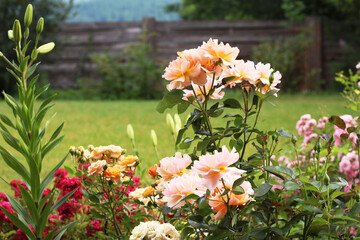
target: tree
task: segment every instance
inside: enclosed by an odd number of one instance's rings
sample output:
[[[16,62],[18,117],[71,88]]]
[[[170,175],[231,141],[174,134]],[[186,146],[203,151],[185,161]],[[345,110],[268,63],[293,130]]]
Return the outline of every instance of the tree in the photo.
[[[0,0],[0,49],[5,49],[4,54],[11,59],[15,59],[15,53],[12,49],[11,41],[8,40],[8,30],[12,29],[13,20],[17,17],[22,15],[25,10],[27,5],[31,3],[36,11],[35,12],[34,19],[37,20],[41,16],[46,19],[45,25],[47,30],[47,35],[41,36],[45,38],[53,33],[57,30],[57,23],[65,21],[69,16],[71,14],[71,10],[73,6],[73,0]],[[12,80],[9,73],[4,69],[0,69],[0,90],[3,91],[4,90],[9,93],[14,91],[15,85],[15,81]],[[30,31],[34,31],[35,25]]]

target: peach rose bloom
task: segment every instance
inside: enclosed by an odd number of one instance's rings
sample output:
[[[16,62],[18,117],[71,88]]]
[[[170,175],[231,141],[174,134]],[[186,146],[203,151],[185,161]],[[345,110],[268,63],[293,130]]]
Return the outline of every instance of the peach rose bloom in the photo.
[[[213,62],[217,62],[221,60],[223,64],[227,65],[231,65],[234,64],[237,57],[240,51],[237,47],[232,47],[228,44],[226,44],[226,45],[222,42],[219,43],[217,39],[214,39],[214,41],[211,37],[206,44],[204,41],[201,47],[199,48],[205,52],[204,55],[205,57],[209,57]]]
[[[186,168],[190,165],[192,161],[190,156],[186,154],[185,153],[182,157],[180,152],[177,152],[174,157],[167,157],[162,159],[157,170],[159,174],[165,181],[169,181],[175,177],[180,176],[185,172],[187,172]]]
[[[246,171],[232,167],[228,167],[235,163],[239,159],[239,155],[233,147],[231,153],[224,145],[222,148],[222,152],[215,151],[214,155],[207,154],[199,157],[199,160],[195,161],[192,170],[202,175],[205,180],[204,184],[207,188],[211,190],[215,188],[221,178],[227,173],[233,174],[239,176],[240,176]]]
[[[213,191],[212,195],[209,199],[209,205],[216,214],[213,218],[216,220],[222,219],[226,214],[228,210],[225,202],[229,202],[228,205],[231,206],[242,206],[246,205],[250,201],[255,200],[249,196],[254,194],[254,192],[249,181],[244,181],[240,186],[244,189],[244,193],[239,195],[235,194],[231,191],[228,194],[221,196],[224,192],[226,188],[232,190],[232,186],[235,180],[236,180],[240,177],[234,175],[226,174],[223,178],[225,184],[225,188],[223,182],[219,183],[217,188]]]
[[[136,165],[139,161],[139,158],[136,156],[131,155],[127,156],[122,156],[120,160],[120,165],[123,166],[131,167]]]
[[[250,84],[254,86],[255,86],[258,79],[259,79],[260,75],[256,69],[255,68],[254,62],[250,61],[248,61],[238,60],[233,67],[227,69],[225,68],[224,70],[221,78],[224,78],[233,76],[236,77],[232,80],[226,83],[226,86],[230,85],[230,87],[234,87],[236,84],[241,83],[244,81],[246,81]]]
[[[192,81],[196,82],[197,84],[201,85],[205,84],[206,80],[205,72],[201,68],[201,63],[196,59],[191,59],[189,58],[187,59],[179,57],[177,59],[170,62],[169,66],[165,68],[165,72],[162,77],[171,83],[167,84],[167,89],[170,91],[174,89],[181,89],[185,87],[190,85]]]
[[[201,102],[203,102],[205,101],[205,97],[203,93],[205,87],[205,94],[208,94],[213,86],[213,80],[211,76],[209,76],[208,75],[206,85],[205,83],[204,87],[194,84],[192,84],[192,86],[194,90],[195,91],[191,90],[184,89],[183,92],[184,90],[183,100],[188,100],[188,98],[194,96],[194,92],[195,92],[196,96],[194,97],[199,98],[201,98]],[[224,86],[220,86],[220,87],[215,88],[214,92],[210,95],[210,98],[213,99],[222,99],[225,94],[225,92],[220,92],[223,90]],[[216,83],[216,81],[214,81],[214,86]]]
[[[211,74],[216,73],[216,77],[220,76],[222,69],[220,65],[213,61],[207,56],[205,56],[209,54],[205,51],[200,48],[185,50],[182,52],[178,52],[178,56],[182,58],[191,61],[189,60],[194,60],[198,62],[200,62],[201,67],[204,72],[202,72],[201,78],[202,84],[200,84],[195,81],[194,83],[199,85],[203,85],[203,83],[207,81],[206,76],[204,73]]]
[[[276,88],[276,85],[280,84],[281,82],[280,80],[282,76],[281,75],[279,71],[276,71],[273,76],[274,78],[272,83],[270,83],[270,78],[271,74],[273,71],[273,69],[271,68],[269,63],[265,64],[264,64],[260,62],[255,66],[257,68],[256,69],[260,75],[259,81],[260,80],[264,86],[259,90],[264,94],[268,91],[270,91],[274,90],[278,91],[280,90]],[[273,95],[277,96],[276,94]]]
[[[117,165],[116,166],[110,167],[109,167],[104,171],[104,175],[107,180],[110,181],[111,181],[116,184],[117,183],[120,181],[123,175],[123,173],[122,173],[124,170],[121,166]]]
[[[89,176],[93,175],[92,176],[96,177],[104,171],[103,167],[107,164],[106,160],[99,160],[97,161],[92,163],[88,168],[88,176]]]
[[[191,194],[195,194],[199,196],[203,196],[205,194],[206,190],[203,184],[203,180],[196,174],[191,172],[178,177],[171,180],[163,192],[163,200],[168,203],[168,207],[177,208],[181,207],[185,205],[185,201],[181,201],[180,203],[176,204],[182,197],[187,196]],[[193,199],[189,199],[188,202],[193,203],[194,201]]]
[[[112,145],[108,145],[110,146],[104,146],[96,147],[92,152],[90,157],[94,159],[110,159],[108,158],[116,159],[120,158],[121,155],[125,153],[125,150],[118,146]]]

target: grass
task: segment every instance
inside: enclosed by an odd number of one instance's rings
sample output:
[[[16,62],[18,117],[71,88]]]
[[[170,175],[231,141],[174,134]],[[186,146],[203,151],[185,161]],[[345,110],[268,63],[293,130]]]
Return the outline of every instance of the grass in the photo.
[[[158,137],[158,148],[160,157],[170,156],[174,155],[174,143],[166,124],[166,115],[158,113],[155,109],[158,101],[57,101],[52,113],[48,115],[48,119],[57,111],[57,115],[51,119],[47,133],[48,138],[60,123],[65,122],[63,133],[65,137],[61,144],[51,152],[47,156],[43,164],[45,172],[55,165],[67,154],[70,145],[77,146],[83,145],[85,147],[91,144],[95,146],[112,144],[121,146],[126,149],[131,153],[131,143],[127,137],[126,130],[126,125],[130,123],[134,126],[136,144],[139,152],[143,168],[147,168],[159,162],[155,155],[150,137],[150,130],[154,128]],[[296,134],[295,124],[303,114],[310,113],[316,120],[322,116],[339,115],[346,114],[351,112],[345,108],[345,100],[337,94],[305,95],[298,94],[292,95],[286,93],[271,101],[277,105],[275,107],[268,103],[264,104],[259,123],[257,128],[264,130],[284,129],[291,133]],[[5,180],[10,181],[17,178],[17,175],[6,167],[5,163],[1,162],[0,174]],[[10,117],[10,112],[5,103],[0,101],[0,111]],[[4,181],[0,181],[0,186],[2,190],[10,190]],[[213,126],[220,126],[222,119],[215,119]],[[66,166],[73,166],[69,156],[66,161]],[[188,114],[181,115],[183,122]],[[1,139],[0,144],[4,146],[5,142]],[[170,113],[176,113],[173,109]],[[235,111],[230,111],[230,113],[235,113]]]

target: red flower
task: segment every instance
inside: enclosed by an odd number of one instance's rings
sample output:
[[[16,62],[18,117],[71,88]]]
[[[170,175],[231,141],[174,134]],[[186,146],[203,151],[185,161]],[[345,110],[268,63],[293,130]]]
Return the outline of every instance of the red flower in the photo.
[[[101,226],[101,222],[99,220],[95,220],[92,222],[88,225],[87,224],[86,230],[87,228],[87,235],[88,237],[92,237],[93,236],[95,232],[100,231],[104,230],[103,229]]]
[[[18,185],[19,184],[27,190],[28,190],[24,182],[23,182],[19,180],[14,180],[10,182],[10,184],[15,193],[15,197],[22,197],[20,193],[20,189]]]

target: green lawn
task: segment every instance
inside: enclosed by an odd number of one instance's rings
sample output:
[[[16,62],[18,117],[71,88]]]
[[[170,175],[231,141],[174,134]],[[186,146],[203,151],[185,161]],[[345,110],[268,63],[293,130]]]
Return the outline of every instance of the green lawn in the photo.
[[[170,156],[174,154],[174,143],[166,125],[165,114],[158,114],[155,109],[158,101],[57,101],[52,113],[48,115],[49,119],[55,111],[58,114],[52,119],[47,132],[48,136],[61,122],[65,122],[63,133],[65,137],[62,143],[50,153],[44,161],[44,168],[49,169],[54,166],[67,154],[69,146],[73,145],[76,146],[93,144],[95,146],[112,144],[121,146],[131,152],[131,144],[127,137],[126,130],[127,124],[131,123],[134,128],[137,146],[143,167],[148,167],[158,162],[161,159],[156,159],[150,138],[150,130],[154,129],[157,133],[159,145],[159,153],[161,157]],[[277,98],[271,101],[277,105],[275,107],[268,103],[264,104],[258,127],[263,130],[283,129],[295,134],[295,125],[300,116],[306,113],[310,113],[316,119],[322,116],[329,116],[333,114],[339,114],[352,113],[345,108],[345,100],[337,94],[305,95],[298,95],[282,94]],[[1,162],[0,175],[8,181],[17,178],[16,174],[7,168],[3,162]],[[4,102],[0,102],[0,111],[8,115],[10,112]],[[7,185],[3,182],[0,182],[1,189],[8,189]],[[221,123],[221,119],[217,119],[212,126],[216,126]],[[66,165],[71,166],[70,156],[67,158]],[[180,116],[183,120],[187,117],[187,113]],[[0,144],[5,144],[1,138]]]

